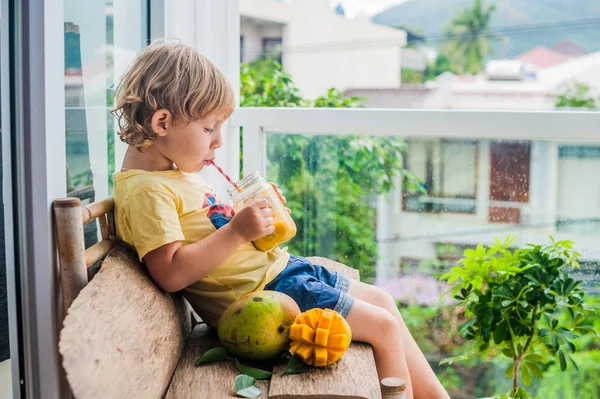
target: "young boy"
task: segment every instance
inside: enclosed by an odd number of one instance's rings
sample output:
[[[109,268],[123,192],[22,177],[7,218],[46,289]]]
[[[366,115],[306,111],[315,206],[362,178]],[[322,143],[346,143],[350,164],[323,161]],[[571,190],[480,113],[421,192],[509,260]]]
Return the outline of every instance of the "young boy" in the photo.
[[[292,297],[303,311],[316,307],[335,309],[349,322],[355,340],[373,345],[379,378],[399,376],[407,381],[407,397],[440,398],[448,397],[405,325],[392,297],[379,288],[349,279],[279,249],[265,253],[255,249],[251,241],[274,232],[273,221],[267,200],[259,200],[234,214],[230,206],[220,203],[212,190],[198,174],[215,156],[215,152],[222,144],[221,126],[234,110],[234,93],[228,81],[214,65],[190,47],[180,44],[150,45],[142,52],[122,79],[117,92],[115,114],[119,122],[121,140],[129,145],[121,171],[114,175],[115,188],[114,192],[118,233],[123,240],[135,248],[155,282],[167,292],[182,291],[189,302],[208,325],[214,326],[226,307],[243,294],[262,289],[280,291]]]

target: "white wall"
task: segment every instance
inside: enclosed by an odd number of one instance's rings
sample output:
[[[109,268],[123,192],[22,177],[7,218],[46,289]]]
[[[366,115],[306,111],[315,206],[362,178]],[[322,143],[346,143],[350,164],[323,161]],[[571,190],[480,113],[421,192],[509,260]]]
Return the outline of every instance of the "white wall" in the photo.
[[[560,218],[595,218],[600,217],[600,180],[597,175],[600,170],[600,159],[595,158],[560,158],[558,161],[558,207],[557,212]]]
[[[418,71],[424,72],[427,66],[428,61],[426,54],[422,50],[413,48],[406,48],[403,52],[401,60],[401,64],[403,68],[408,68],[413,70]]]
[[[484,80],[469,82],[458,81],[454,78],[449,78],[449,81],[441,82],[436,88],[437,90],[423,101],[420,108],[433,109],[472,109],[511,110],[550,110],[555,109],[555,96],[546,86],[531,82],[489,82]]]

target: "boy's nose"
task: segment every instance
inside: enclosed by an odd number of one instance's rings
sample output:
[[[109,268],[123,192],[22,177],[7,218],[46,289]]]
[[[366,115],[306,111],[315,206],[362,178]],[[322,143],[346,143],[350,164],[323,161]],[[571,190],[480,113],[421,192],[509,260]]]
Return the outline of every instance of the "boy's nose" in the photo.
[[[216,149],[221,147],[222,145],[222,137],[220,133],[219,134],[216,138],[216,139],[212,141],[211,146],[212,149]]]

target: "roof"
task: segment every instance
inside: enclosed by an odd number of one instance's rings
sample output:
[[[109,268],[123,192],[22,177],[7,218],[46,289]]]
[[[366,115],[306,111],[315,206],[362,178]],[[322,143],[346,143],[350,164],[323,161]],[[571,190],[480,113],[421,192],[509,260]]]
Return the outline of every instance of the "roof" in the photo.
[[[593,73],[598,70],[600,70],[600,52],[595,52],[579,57],[571,59],[559,64],[553,65],[549,67],[538,70],[538,80],[544,84],[556,87],[584,75],[588,73]]]
[[[565,55],[573,57],[577,57],[582,56],[589,53],[585,49],[579,46],[570,40],[566,39],[550,47],[550,49]]]
[[[553,65],[563,62],[569,59],[568,55],[564,54],[546,47],[538,46],[516,57],[516,59],[524,63],[536,65],[540,68],[544,68]]]
[[[366,106],[370,108],[420,108],[419,103],[427,96],[431,89],[423,85],[417,84],[403,84],[399,89],[348,89],[343,93],[347,96],[354,96],[366,99]]]

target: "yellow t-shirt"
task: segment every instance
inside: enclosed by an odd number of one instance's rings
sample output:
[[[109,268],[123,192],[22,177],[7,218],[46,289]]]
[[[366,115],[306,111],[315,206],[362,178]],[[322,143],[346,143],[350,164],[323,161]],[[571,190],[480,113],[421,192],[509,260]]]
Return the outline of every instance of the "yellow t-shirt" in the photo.
[[[171,242],[180,241],[185,245],[200,241],[228,222],[233,214],[230,206],[219,202],[214,192],[198,174],[189,174],[176,170],[151,172],[139,170],[114,173],[114,193],[117,234],[124,241],[135,248],[141,260],[149,252]],[[252,243],[248,242],[242,245],[218,267],[208,275],[184,289],[183,294],[197,312],[208,325],[214,326],[223,312],[231,303],[244,294],[261,289],[284,269],[289,259],[289,254],[284,250],[276,248],[266,253],[256,249]]]

